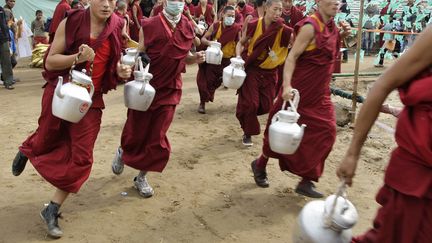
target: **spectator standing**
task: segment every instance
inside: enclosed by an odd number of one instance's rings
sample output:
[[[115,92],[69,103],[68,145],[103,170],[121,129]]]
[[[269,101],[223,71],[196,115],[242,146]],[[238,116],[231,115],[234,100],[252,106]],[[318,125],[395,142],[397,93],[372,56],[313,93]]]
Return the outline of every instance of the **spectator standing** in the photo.
[[[10,90],[14,89],[13,84],[13,74],[10,55],[11,55],[10,50],[9,44],[11,40],[9,33],[9,30],[6,19],[6,13],[4,9],[0,6],[0,61],[2,72],[3,79],[3,83],[6,89]]]
[[[45,30],[44,25],[45,27],[45,21],[43,18],[43,13],[41,10],[37,10],[36,12],[36,16],[35,20],[32,21],[31,26],[31,30],[33,33],[33,49],[37,44],[41,43],[44,44],[48,44],[48,39]]]
[[[373,19],[372,18],[377,15],[379,15],[379,10],[378,5],[370,0],[368,0],[368,2],[367,6],[365,10],[365,13],[368,17],[363,27],[364,29],[371,30],[375,29],[378,27],[376,23],[373,23]],[[370,56],[371,51],[372,51],[374,43],[375,43],[375,33],[373,32],[364,32],[362,36],[362,48],[365,52],[365,56]]]
[[[67,11],[71,9],[71,6],[72,0],[61,0],[57,6],[56,7],[53,16],[49,30],[49,43],[52,43],[53,39],[54,39],[55,33],[60,23],[66,16]]]

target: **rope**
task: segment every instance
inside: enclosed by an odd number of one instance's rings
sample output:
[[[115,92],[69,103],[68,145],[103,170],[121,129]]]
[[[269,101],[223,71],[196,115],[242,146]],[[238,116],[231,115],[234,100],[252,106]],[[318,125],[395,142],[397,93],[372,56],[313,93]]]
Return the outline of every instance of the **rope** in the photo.
[[[335,95],[348,99],[352,99],[352,97],[353,95],[345,91],[335,88],[330,87],[331,94]],[[364,102],[365,98],[361,96],[358,95],[356,96],[357,102],[362,103]]]
[[[72,72],[75,68],[82,53],[81,50],[76,57],[73,63],[72,64],[70,71],[70,78],[71,80]],[[89,69],[87,73],[88,73],[88,76],[91,76],[93,69],[93,61],[91,61],[90,64]]]

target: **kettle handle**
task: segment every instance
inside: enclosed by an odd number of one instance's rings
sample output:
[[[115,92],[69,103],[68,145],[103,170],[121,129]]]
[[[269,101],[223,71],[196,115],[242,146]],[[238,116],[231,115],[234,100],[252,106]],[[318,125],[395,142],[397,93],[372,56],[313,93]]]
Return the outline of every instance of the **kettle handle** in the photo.
[[[271,124],[273,124],[273,123],[278,121],[279,119],[279,112],[276,112],[273,116],[271,120]]]
[[[80,51],[76,57],[71,67],[69,72],[70,78],[71,81],[72,79],[72,72],[75,68],[80,57],[82,53],[82,51]],[[91,76],[93,69],[93,61],[91,61],[90,64],[88,72],[89,76]]]
[[[299,91],[296,89],[292,89],[293,96],[294,94],[292,101],[291,99],[289,100],[288,101],[290,105],[290,106],[294,112],[297,112],[298,104],[299,104],[300,96]],[[284,99],[281,110],[282,109],[285,109],[286,105],[286,101]]]
[[[63,77],[61,76],[58,77],[58,82],[56,86],[55,91],[56,96],[60,97],[58,98],[63,98],[64,96],[61,90],[63,83]]]
[[[94,92],[94,87],[93,83],[90,83],[89,88],[90,86],[90,90],[89,94],[92,99]]]
[[[147,64],[145,68],[143,68],[143,64],[141,59],[138,60],[140,71],[144,73],[144,77],[146,73],[147,74],[149,69],[150,63]],[[139,92],[140,95],[143,95],[145,91],[146,86],[148,82],[147,78],[146,80],[145,78],[142,86]]]
[[[335,195],[335,197],[331,208],[329,214],[326,215],[325,220],[325,224],[327,227],[331,227],[332,223],[332,217],[336,208],[337,200],[340,197],[344,197],[342,198],[346,199],[346,191],[347,185],[344,179],[342,179],[342,180]]]
[[[231,79],[233,79],[234,75],[235,66],[234,68],[233,66],[231,74]]]

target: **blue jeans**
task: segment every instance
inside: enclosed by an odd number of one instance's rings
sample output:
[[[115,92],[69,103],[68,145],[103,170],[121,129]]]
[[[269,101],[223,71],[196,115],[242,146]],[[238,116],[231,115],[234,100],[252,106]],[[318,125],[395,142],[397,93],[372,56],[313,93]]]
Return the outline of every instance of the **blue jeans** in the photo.
[[[364,32],[362,36],[362,49],[364,49],[366,53],[370,53],[373,47],[375,40],[375,33],[373,32]]]

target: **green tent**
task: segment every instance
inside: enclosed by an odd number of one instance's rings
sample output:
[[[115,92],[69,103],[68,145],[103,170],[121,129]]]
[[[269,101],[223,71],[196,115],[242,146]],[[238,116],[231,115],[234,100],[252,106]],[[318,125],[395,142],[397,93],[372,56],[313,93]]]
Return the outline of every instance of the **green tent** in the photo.
[[[16,0],[16,4],[13,10],[15,18],[19,18],[22,17],[27,23],[30,27],[31,22],[35,19],[35,14],[36,10],[42,10],[46,19],[48,17],[52,17],[55,8],[60,1],[61,0]]]

